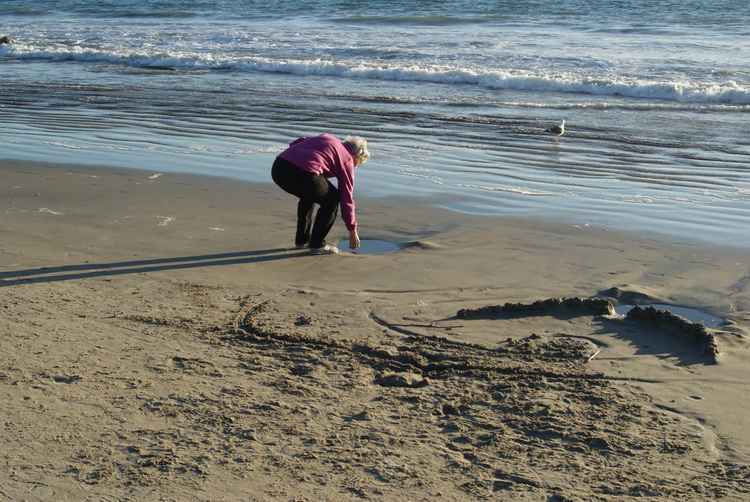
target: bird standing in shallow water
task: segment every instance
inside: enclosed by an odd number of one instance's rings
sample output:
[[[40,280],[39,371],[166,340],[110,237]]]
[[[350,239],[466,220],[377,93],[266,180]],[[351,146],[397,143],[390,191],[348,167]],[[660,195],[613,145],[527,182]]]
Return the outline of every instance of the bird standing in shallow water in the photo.
[[[555,139],[563,134],[565,130],[565,125],[566,121],[563,119],[561,123],[559,125],[553,126],[545,130],[547,131],[544,132],[550,133],[555,135],[556,137]]]

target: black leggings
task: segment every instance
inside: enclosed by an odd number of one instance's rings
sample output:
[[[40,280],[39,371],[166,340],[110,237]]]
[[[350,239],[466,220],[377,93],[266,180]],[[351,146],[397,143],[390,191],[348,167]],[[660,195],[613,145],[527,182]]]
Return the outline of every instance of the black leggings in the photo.
[[[272,178],[277,185],[285,191],[299,198],[297,213],[297,231],[294,244],[300,246],[309,244],[310,248],[322,248],[325,244],[325,239],[334,224],[337,215],[340,197],[338,189],[323,176],[305,171],[284,159],[276,158],[272,168]],[[321,205],[312,226],[312,217],[315,204]]]

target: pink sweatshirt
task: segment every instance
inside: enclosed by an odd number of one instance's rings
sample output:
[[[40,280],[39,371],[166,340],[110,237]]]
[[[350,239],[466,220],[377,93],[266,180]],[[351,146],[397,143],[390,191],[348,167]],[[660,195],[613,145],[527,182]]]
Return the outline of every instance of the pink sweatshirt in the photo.
[[[330,178],[335,177],[338,181],[338,188],[340,196],[341,215],[348,231],[355,230],[357,226],[353,196],[354,182],[354,153],[352,147],[341,140],[326,134],[322,134],[317,136],[301,137],[292,142],[289,147],[277,156],[304,170]]]

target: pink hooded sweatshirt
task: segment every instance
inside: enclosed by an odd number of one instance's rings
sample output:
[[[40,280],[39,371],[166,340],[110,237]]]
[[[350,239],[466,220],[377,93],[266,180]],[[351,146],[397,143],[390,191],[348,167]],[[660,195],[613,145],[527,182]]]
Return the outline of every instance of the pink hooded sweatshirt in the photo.
[[[325,133],[317,136],[301,137],[292,142],[289,147],[277,156],[304,170],[330,178],[335,177],[338,181],[338,189],[340,193],[340,199],[341,215],[347,229],[351,231],[356,229],[355,206],[353,198],[354,180],[354,152],[349,144]]]

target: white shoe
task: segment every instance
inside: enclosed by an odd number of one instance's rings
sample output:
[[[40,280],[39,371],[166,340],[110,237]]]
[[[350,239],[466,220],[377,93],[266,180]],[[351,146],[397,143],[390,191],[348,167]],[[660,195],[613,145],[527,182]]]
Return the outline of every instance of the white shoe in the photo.
[[[310,252],[312,255],[333,254],[339,253],[339,249],[334,245],[325,245],[324,247],[318,248],[310,248]]]

